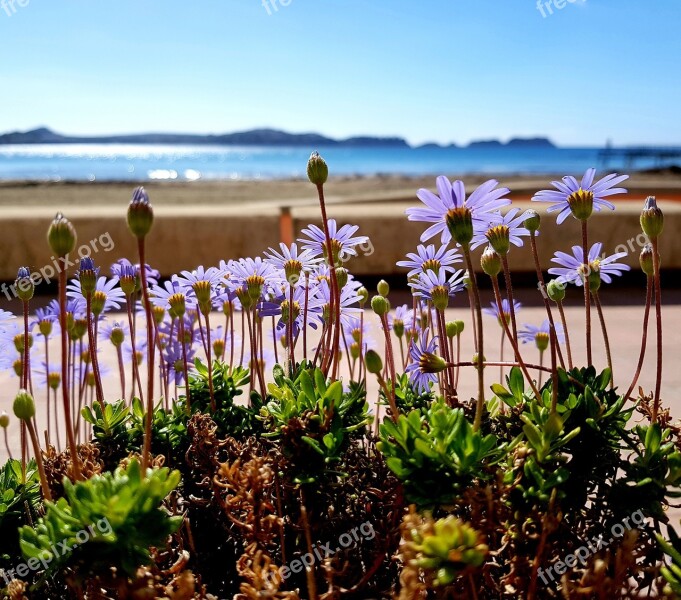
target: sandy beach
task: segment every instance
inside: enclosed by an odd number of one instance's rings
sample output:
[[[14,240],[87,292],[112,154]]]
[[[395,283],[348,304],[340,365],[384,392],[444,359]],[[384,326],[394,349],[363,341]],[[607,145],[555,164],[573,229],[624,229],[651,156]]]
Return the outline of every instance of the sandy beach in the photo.
[[[317,203],[315,190],[306,179],[231,180],[189,182],[153,181],[143,183],[156,207],[191,205],[214,206],[253,204],[259,206],[302,206]],[[125,206],[133,186],[130,182],[46,182],[0,181],[0,206],[17,209],[32,207],[68,208],[73,206],[80,207]],[[417,190],[423,187],[434,188],[435,177],[411,177],[399,175],[379,175],[364,177],[331,177],[326,186],[328,203],[413,201]],[[627,184],[631,198],[654,194],[668,200],[681,200],[681,175],[665,171],[658,174],[633,174]],[[502,176],[463,175],[449,174],[449,178],[462,178],[469,188],[494,177],[511,190],[511,198],[528,199],[534,192],[547,186],[550,181],[562,176],[526,175]]]

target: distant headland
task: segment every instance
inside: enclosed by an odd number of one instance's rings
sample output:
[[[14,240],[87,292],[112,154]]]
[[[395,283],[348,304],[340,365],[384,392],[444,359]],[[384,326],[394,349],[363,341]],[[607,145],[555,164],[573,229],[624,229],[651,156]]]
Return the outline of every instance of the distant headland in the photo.
[[[291,133],[279,130],[264,128],[232,133],[203,135],[195,134],[152,133],[98,136],[71,136],[59,134],[46,127],[25,131],[17,131],[0,134],[0,145],[29,144],[145,144],[194,145],[289,146],[303,146],[312,148],[334,146],[339,147],[384,147],[407,148],[412,146],[402,137],[384,137],[360,136],[341,139],[336,139],[315,133]],[[467,147],[556,147],[548,138],[540,137],[531,138],[513,138],[506,143],[496,140],[473,141]],[[458,147],[454,143],[447,145],[429,143],[417,147],[421,148],[438,147]]]

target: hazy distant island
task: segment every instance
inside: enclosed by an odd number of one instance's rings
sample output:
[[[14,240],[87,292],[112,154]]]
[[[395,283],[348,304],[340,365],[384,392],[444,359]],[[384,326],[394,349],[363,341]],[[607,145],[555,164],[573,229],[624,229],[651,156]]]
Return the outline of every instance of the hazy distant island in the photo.
[[[126,144],[208,145],[301,146],[316,148],[328,146],[347,147],[381,147],[410,148],[410,144],[402,137],[385,137],[359,136],[342,139],[335,139],[315,133],[291,133],[279,130],[264,128],[232,133],[203,135],[193,134],[151,133],[101,136],[70,136],[57,133],[46,127],[42,127],[33,130],[8,132],[0,135],[0,145],[25,144]],[[473,141],[467,147],[556,147],[548,138],[537,137],[533,138],[513,138],[505,144],[497,140]],[[456,144],[443,145],[432,142],[419,146],[419,148],[456,148]]]

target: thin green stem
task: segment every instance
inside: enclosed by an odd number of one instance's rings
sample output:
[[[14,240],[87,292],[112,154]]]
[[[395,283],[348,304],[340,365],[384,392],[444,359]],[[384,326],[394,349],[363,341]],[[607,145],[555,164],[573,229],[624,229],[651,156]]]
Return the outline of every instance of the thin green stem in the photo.
[[[647,276],[646,297],[646,304],[644,313],[642,339],[640,352],[637,366],[634,377],[624,398],[629,398],[637,383],[641,372],[646,352],[648,332],[648,325],[654,285],[651,276]]]
[[[663,367],[662,356],[663,345],[662,334],[661,290],[660,271],[660,259],[658,251],[658,240],[656,238],[651,240],[653,252],[653,259],[655,296],[656,316],[657,344],[656,367],[656,381],[653,406],[652,418],[652,422],[656,423],[661,397],[662,365]]]
[[[607,329],[603,311],[599,296],[597,292],[592,294],[596,307],[604,339],[607,361],[611,373],[610,378],[610,386],[613,390],[614,388],[613,365],[611,351]]]
[[[591,330],[591,304],[588,275],[590,269],[588,255],[588,235],[587,220],[581,220],[582,232],[583,265],[584,271],[582,276],[584,291],[585,313],[587,363],[589,366],[593,365],[592,355]]]
[[[473,430],[478,431],[481,425],[482,415],[484,408],[485,399],[484,382],[484,340],[481,301],[475,273],[473,266],[469,244],[463,245],[463,251],[468,271],[474,301],[477,331],[476,349],[479,366],[478,371],[478,393]]]
[[[546,290],[545,280],[543,274],[540,263],[536,241],[536,232],[531,232],[530,235],[531,248],[535,266],[535,268],[540,290],[547,314],[550,325],[555,328],[555,323],[549,299]],[[558,356],[562,367],[565,368],[565,362],[560,347],[558,347]],[[562,322],[565,329],[566,327],[566,322]],[[566,341],[567,339],[567,329],[566,331]],[[569,351],[569,341],[568,343],[568,353]],[[571,363],[569,368],[572,368]]]

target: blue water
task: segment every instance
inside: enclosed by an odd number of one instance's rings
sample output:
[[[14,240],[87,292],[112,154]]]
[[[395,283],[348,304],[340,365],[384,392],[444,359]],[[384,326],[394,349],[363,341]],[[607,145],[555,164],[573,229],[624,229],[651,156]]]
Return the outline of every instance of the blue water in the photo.
[[[221,180],[258,179],[303,177],[311,148],[290,147],[122,145],[79,144],[58,145],[0,145],[0,180],[76,181]],[[599,150],[594,148],[349,148],[318,148],[327,161],[332,175],[402,174],[407,175],[468,174],[579,173],[590,167],[627,171],[623,159],[612,158],[606,165],[598,158]],[[635,164],[638,169],[654,166],[651,160],[640,160]]]

